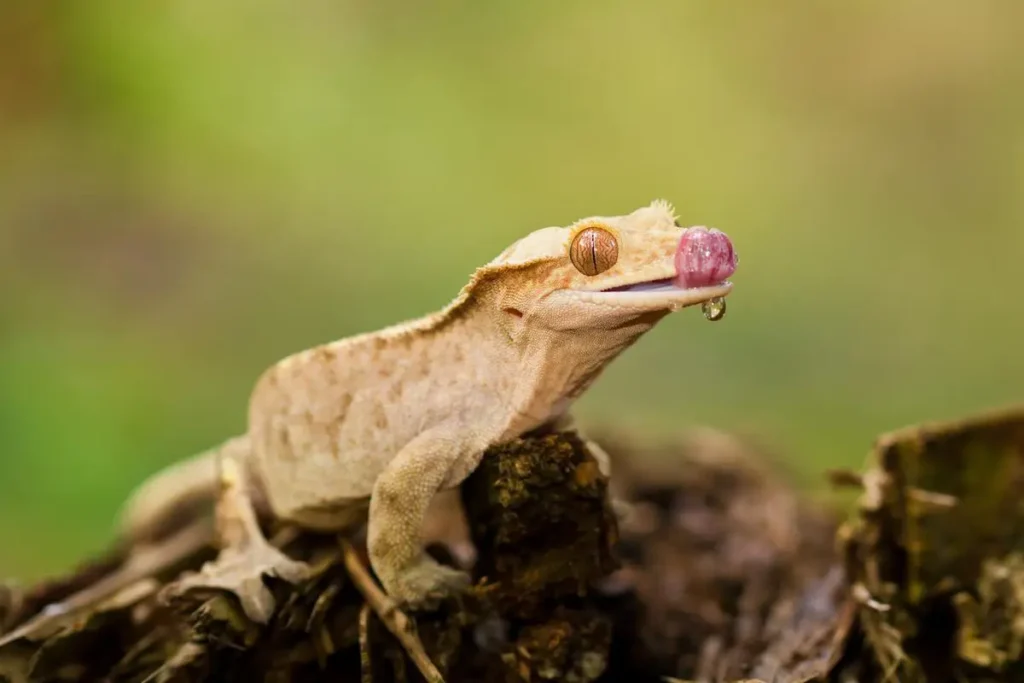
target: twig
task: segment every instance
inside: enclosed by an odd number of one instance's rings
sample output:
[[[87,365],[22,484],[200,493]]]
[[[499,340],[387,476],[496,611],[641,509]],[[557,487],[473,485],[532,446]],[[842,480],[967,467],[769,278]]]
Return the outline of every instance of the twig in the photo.
[[[363,564],[354,548],[346,538],[340,538],[345,566],[349,574],[367,602],[391,633],[396,637],[428,683],[444,683],[444,678],[428,656],[415,630],[415,623],[397,607],[391,599],[380,589]]]
[[[368,629],[369,625],[369,617],[371,610],[369,603],[364,603],[359,615],[359,644],[361,671],[361,679],[362,683],[373,683],[372,666]]]
[[[911,487],[907,490],[909,498],[920,505],[923,512],[927,512],[948,510],[956,507],[959,501],[957,497],[952,495],[939,492],[929,491]]]
[[[871,594],[867,586],[860,582],[855,582],[851,588],[852,595],[858,602],[875,611],[880,612],[886,612],[891,609],[891,605],[876,600]]]
[[[826,477],[832,487],[837,488],[841,488],[864,489],[864,482],[861,474],[853,470],[842,468],[826,470]]]

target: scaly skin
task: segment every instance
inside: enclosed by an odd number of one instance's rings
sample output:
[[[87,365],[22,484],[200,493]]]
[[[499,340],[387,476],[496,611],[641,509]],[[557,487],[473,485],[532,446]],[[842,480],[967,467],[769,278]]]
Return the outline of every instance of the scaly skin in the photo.
[[[260,494],[277,517],[311,529],[341,531],[368,520],[368,547],[372,566],[389,595],[403,605],[424,606],[467,585],[466,574],[438,565],[423,552],[420,535],[426,508],[437,491],[457,486],[473,471],[488,446],[511,440],[542,425],[569,425],[569,407],[610,362],[671,311],[728,295],[732,284],[716,281],[731,274],[735,264],[712,263],[716,280],[701,288],[666,285],[659,290],[600,291],[673,278],[679,283],[696,281],[692,274],[678,273],[676,255],[686,229],[678,226],[671,205],[659,201],[623,216],[587,218],[567,227],[544,228],[525,236],[477,271],[456,299],[440,312],[390,328],[321,345],[286,358],[264,372],[251,395],[247,433],[228,442],[221,450],[244,470],[252,492]],[[124,512],[127,535],[142,539],[181,501],[215,495],[213,460],[216,450],[159,475],[141,487]],[[597,274],[582,273],[569,256],[578,232],[595,226],[616,243],[614,259],[584,244],[576,258]],[[265,570],[267,545],[258,543],[265,561],[253,564],[253,572]],[[280,565],[295,568],[282,554]]]

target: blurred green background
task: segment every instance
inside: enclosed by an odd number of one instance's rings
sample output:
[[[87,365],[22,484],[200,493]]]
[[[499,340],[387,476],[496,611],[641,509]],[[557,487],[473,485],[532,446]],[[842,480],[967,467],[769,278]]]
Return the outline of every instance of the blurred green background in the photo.
[[[582,418],[667,430],[698,422],[752,434],[772,445],[812,488],[826,466],[860,466],[875,434],[918,420],[951,417],[1024,398],[1024,270],[1024,4],[1006,2],[918,1],[729,3],[719,1],[435,3],[352,0],[165,0],[161,2],[4,0],[0,5],[0,574],[27,578],[62,570],[107,545],[120,500],[153,469],[242,430],[247,393],[262,368],[290,351],[427,312],[447,303],[473,270],[526,231],[596,213],[617,214],[662,196],[674,202],[684,222],[711,224],[729,232],[743,257],[725,321],[709,325],[694,308],[672,317],[615,363],[579,406]]]

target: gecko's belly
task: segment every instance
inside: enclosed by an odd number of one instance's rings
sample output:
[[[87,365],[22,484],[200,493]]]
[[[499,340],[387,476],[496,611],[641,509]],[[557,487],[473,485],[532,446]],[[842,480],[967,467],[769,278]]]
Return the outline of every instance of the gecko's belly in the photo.
[[[370,496],[375,481],[396,453],[402,436],[360,421],[341,421],[317,420],[315,414],[276,416],[255,430],[260,435],[254,442],[256,468],[271,506],[277,515],[298,521],[297,516],[304,511],[345,507]]]
[[[260,453],[256,458],[258,474],[272,509],[277,516],[310,525],[304,520],[310,516],[333,515],[334,511],[357,507],[369,498],[376,480],[390,459],[391,453],[373,453],[363,450],[348,451],[343,458],[337,451],[326,449],[308,449],[291,457],[278,451]]]

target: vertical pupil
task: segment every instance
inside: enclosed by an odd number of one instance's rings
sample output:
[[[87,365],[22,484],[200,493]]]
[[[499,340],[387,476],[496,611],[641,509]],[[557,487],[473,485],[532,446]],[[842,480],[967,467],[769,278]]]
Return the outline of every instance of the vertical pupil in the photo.
[[[617,245],[614,238],[605,231],[597,228],[588,228],[579,233],[573,241],[570,250],[570,257],[579,272],[589,276],[597,275],[614,265],[617,257]]]

